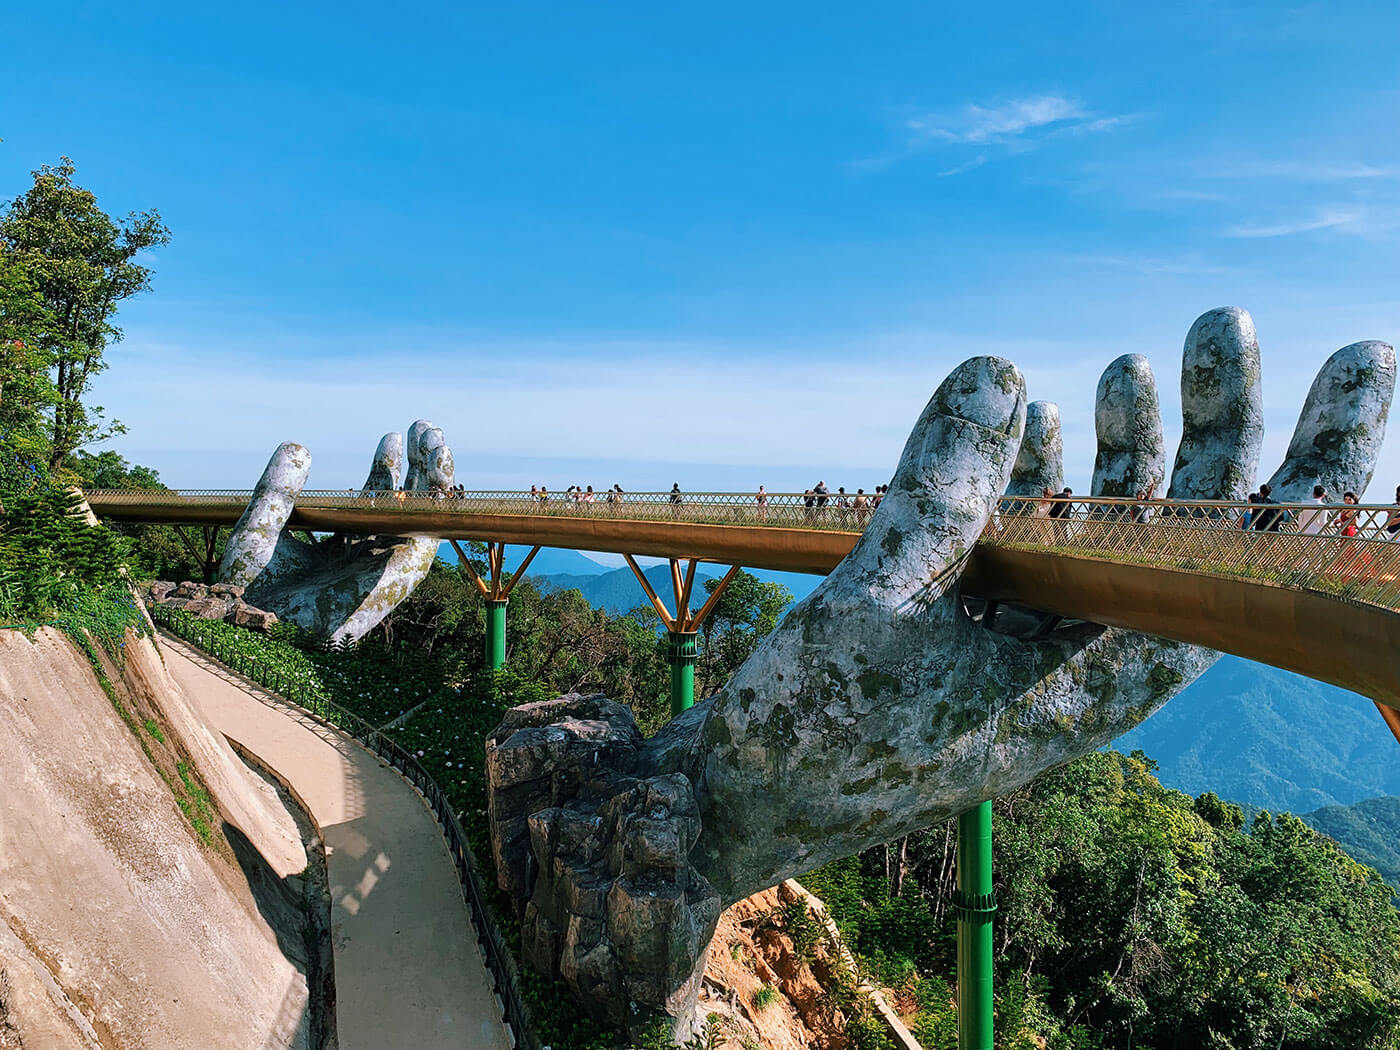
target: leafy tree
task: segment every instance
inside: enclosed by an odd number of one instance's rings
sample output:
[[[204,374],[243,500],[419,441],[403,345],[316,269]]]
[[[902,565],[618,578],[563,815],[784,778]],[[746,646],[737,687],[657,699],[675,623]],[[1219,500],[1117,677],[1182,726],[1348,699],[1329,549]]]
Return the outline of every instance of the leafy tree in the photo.
[[[44,413],[53,407],[55,393],[49,374],[49,358],[40,346],[52,320],[27,269],[11,251],[0,248],[0,457],[0,485],[6,493],[30,485],[40,479],[48,459],[47,439],[44,430]]]
[[[701,628],[697,689],[702,696],[718,690],[755,649],[759,641],[775,628],[784,611],[793,600],[792,592],[780,583],[762,581],[742,569],[735,575]],[[706,579],[704,585],[707,594],[712,594],[720,582],[716,579]]]
[[[33,186],[12,201],[0,219],[0,248],[23,268],[42,302],[48,321],[38,332],[38,350],[46,355],[53,379],[53,404],[48,428],[50,469],[57,470],[71,451],[121,431],[120,423],[103,421],[103,408],[85,403],[93,379],[108,366],[103,356],[107,345],[122,338],[113,321],[120,302],[150,287],[150,269],[134,261],[141,251],[169,242],[169,232],[155,210],[131,214],[118,222],[101,209],[94,194],[74,183],[75,166],[66,156],[58,166],[44,166],[33,172]]]

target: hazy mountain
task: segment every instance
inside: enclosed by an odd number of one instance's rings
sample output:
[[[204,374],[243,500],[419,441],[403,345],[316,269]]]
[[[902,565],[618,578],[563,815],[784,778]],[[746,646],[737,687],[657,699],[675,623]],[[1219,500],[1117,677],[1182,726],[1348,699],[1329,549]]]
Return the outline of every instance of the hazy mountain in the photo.
[[[1120,751],[1140,748],[1159,763],[1159,778],[1165,784],[1191,794],[1212,791],[1223,798],[1276,811],[1303,813],[1325,806],[1346,805],[1383,795],[1400,795],[1400,747],[1369,700],[1351,692],[1236,657],[1226,656],[1169,704],[1112,745]]]
[[[1378,797],[1347,806],[1329,806],[1303,815],[1302,819],[1321,832],[1337,840],[1352,857],[1379,870],[1391,886],[1400,887],[1400,797]]]
[[[533,562],[527,576],[544,590],[578,589],[591,605],[615,614],[627,612],[649,602],[629,568],[608,570],[600,566],[600,574],[563,573],[535,574]],[[794,593],[794,601],[805,597],[822,580],[820,576],[750,568],[750,573],[762,580],[781,583]],[[674,601],[669,567],[663,564],[644,569],[647,578],[669,609]],[[707,596],[702,583],[704,578],[718,578],[727,570],[723,566],[703,564],[698,567],[691,609],[698,609]]]
[[[550,548],[542,548],[532,561],[527,572],[527,577],[546,576],[558,574],[565,574],[582,576],[597,575],[609,572],[608,567],[597,562],[574,550]],[[530,547],[506,545],[506,571],[511,571],[521,564]],[[439,548],[439,557],[451,564],[456,564],[457,558],[450,544],[443,541]]]

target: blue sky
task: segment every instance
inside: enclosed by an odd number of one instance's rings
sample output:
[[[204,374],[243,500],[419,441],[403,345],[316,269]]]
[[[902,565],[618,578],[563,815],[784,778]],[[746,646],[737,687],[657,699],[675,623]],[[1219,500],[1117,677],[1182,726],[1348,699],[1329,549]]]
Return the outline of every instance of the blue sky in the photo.
[[[1265,356],[1266,472],[1276,466],[1315,368],[1341,344],[1400,335],[1400,82],[1392,68],[1400,15],[1396,4],[950,5],[338,5],[335,16],[271,5],[67,4],[0,14],[8,65],[0,96],[0,196],[22,192],[30,169],[67,153],[111,212],[158,206],[174,237],[155,257],[154,291],[122,309],[127,340],[112,350],[98,398],[131,429],[113,446],[182,486],[248,486],[279,440],[300,440],[314,452],[313,485],[358,485],[380,434],[426,415],[447,429],[466,486],[568,485],[800,488],[815,481],[871,487],[889,474],[917,411],[946,372],[972,353],[1003,353],[1022,366],[1032,395],[1061,402],[1070,480],[1085,490],[1092,465],[1092,403],[1098,372],[1121,352],[1146,352],[1156,369],[1173,444],[1181,339],[1199,312],[1231,303],[1253,312]],[[1400,455],[1388,450],[1371,495],[1381,499],[1400,476]]]

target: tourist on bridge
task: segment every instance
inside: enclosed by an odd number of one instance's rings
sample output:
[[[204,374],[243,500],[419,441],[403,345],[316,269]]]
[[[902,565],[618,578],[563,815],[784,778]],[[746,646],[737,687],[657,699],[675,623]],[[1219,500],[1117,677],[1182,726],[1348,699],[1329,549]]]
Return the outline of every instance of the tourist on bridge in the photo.
[[[1061,492],[1053,496],[1049,512],[1049,516],[1053,523],[1056,542],[1063,544],[1069,539],[1069,519],[1072,508],[1072,489],[1067,485]]]
[[[669,501],[673,516],[678,516],[683,502],[683,498],[677,481],[673,485],[669,495]]]
[[[756,502],[758,509],[759,521],[766,521],[768,516],[768,495],[764,486],[760,484],[756,496]]]
[[[816,497],[812,489],[808,489],[804,491],[803,497],[804,515],[809,522],[815,517],[815,507]]]
[[[1298,518],[1299,526],[1298,530],[1300,534],[1315,536],[1321,533],[1330,515],[1327,511],[1320,509],[1328,503],[1325,487],[1319,484],[1314,486],[1313,491],[1312,503],[1318,505],[1318,509],[1308,509],[1299,513]]]
[[[591,485],[587,487],[582,499],[582,502],[588,504],[594,504],[596,498],[592,487]]]
[[[858,489],[853,501],[853,507],[858,525],[863,527],[870,515],[870,503],[862,487]]]
[[[1279,532],[1288,515],[1287,511],[1280,510],[1257,510],[1253,512],[1252,528],[1256,531],[1264,531]],[[1257,498],[1250,501],[1260,505],[1277,507],[1279,502],[1271,497],[1272,487],[1267,483],[1262,483],[1259,487]]]
[[[1400,486],[1397,486],[1395,497],[1395,507],[1389,511],[1388,515],[1383,527],[1386,537],[1391,540],[1400,540]]]
[[[812,491],[815,497],[816,502],[816,506],[819,512],[824,511],[827,505],[829,496],[829,489],[824,481],[819,481]]]
[[[1153,500],[1157,482],[1155,480],[1144,490],[1138,490],[1136,494],[1136,502],[1132,508],[1130,514],[1131,520],[1135,523],[1144,523],[1148,521],[1151,515],[1152,508],[1150,505]]]

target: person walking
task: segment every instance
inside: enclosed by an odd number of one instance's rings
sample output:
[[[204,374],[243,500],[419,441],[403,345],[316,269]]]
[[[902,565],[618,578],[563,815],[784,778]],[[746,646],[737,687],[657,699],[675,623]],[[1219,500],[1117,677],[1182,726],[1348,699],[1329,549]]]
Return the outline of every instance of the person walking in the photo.
[[[669,494],[669,501],[671,508],[672,516],[679,516],[683,498],[678,483],[674,483]]]
[[[1254,512],[1252,527],[1255,531],[1262,531],[1279,532],[1286,517],[1286,512],[1279,510],[1258,510]],[[1271,497],[1272,489],[1268,483],[1262,483],[1259,487],[1257,499],[1252,502],[1267,507],[1279,507],[1278,501]]]
[[[870,515],[870,503],[862,487],[858,489],[853,501],[853,508],[858,526],[863,528]]]
[[[1318,509],[1306,509],[1298,514],[1298,532],[1303,535],[1315,536],[1321,533],[1329,516],[1327,511],[1321,509],[1327,502],[1325,487],[1319,484],[1314,486],[1311,503],[1316,504]]]
[[[1400,540],[1400,486],[1397,486],[1395,497],[1395,505],[1389,512],[1383,527],[1386,538],[1392,540]]]
[[[768,495],[764,486],[760,484],[755,498],[758,509],[758,516],[760,521],[766,522],[768,514]]]

